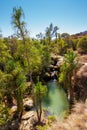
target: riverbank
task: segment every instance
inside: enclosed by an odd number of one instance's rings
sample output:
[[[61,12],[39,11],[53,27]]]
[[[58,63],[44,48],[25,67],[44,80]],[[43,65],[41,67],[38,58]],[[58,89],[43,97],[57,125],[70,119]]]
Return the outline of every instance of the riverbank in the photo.
[[[72,129],[77,130],[87,130],[87,102],[85,103],[80,102],[75,104],[73,109],[72,110],[71,114],[67,117],[67,119],[62,120],[64,121],[54,123],[51,128],[51,130],[74,130]]]
[[[38,129],[36,130],[74,130],[72,129],[77,130],[87,130],[87,102],[83,103],[84,102],[80,102],[76,103],[73,107],[70,115],[63,119],[59,121],[60,120],[56,121],[55,120],[50,122],[50,123],[49,125],[47,121],[47,124],[43,127],[38,127]]]

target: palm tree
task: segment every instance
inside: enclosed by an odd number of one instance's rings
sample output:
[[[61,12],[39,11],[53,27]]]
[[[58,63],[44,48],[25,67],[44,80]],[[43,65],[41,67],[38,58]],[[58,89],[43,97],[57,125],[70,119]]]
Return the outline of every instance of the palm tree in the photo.
[[[20,7],[17,9],[15,6],[13,9],[12,19],[12,23],[14,28],[17,29],[17,35],[21,37],[22,38],[24,43],[25,43],[25,36],[27,32],[27,30],[25,28],[25,22],[21,19],[24,18],[24,14],[22,8]]]
[[[49,27],[46,28],[46,33],[45,34],[48,41],[48,44],[50,44],[51,40],[53,37],[57,37],[57,30],[60,29],[56,26],[53,26],[52,22]]]
[[[26,89],[26,73],[24,69],[21,65],[20,60],[19,62],[16,58],[14,59],[10,59],[7,64],[6,69],[6,71],[9,75],[8,74],[9,78],[7,84],[7,86],[8,90],[7,88],[9,94],[9,91],[11,96],[11,93],[14,97],[17,103],[17,111],[16,115],[20,120],[22,115],[23,109],[23,95]]]
[[[12,21],[13,26],[17,31],[17,36],[23,39],[24,48],[25,50],[25,55],[27,56],[25,56],[27,60],[29,73],[30,77],[30,81],[32,81],[31,73],[30,66],[30,60],[28,52],[29,52],[28,48],[27,47],[27,42],[26,38],[25,38],[28,32],[26,28],[25,27],[25,22],[21,19],[24,18],[24,13],[21,7],[17,8],[15,7],[13,8]]]
[[[41,121],[42,109],[42,105],[43,97],[46,96],[47,91],[47,87],[44,85],[43,87],[42,82],[39,81],[39,83],[38,81],[34,88],[34,101],[37,115],[38,120],[39,124]]]
[[[70,106],[73,102],[73,97],[74,99],[73,94],[73,88],[72,77],[74,74],[74,72],[76,68],[77,64],[75,60],[76,56],[76,54],[72,51],[68,51],[67,54],[64,55],[64,61],[60,69],[61,73],[60,72],[59,82],[63,84],[63,86],[67,88],[69,92],[69,93],[68,97],[69,95]]]

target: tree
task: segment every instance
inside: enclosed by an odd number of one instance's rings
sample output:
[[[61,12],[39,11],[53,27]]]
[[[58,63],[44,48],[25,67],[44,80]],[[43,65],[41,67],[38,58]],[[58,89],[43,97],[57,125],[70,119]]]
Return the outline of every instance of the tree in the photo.
[[[57,37],[57,30],[60,29],[56,26],[53,26],[52,22],[49,26],[49,27],[46,28],[46,32],[45,35],[49,46],[51,42],[51,40],[53,37]]]
[[[37,39],[41,42],[39,43],[44,43],[44,34],[40,32],[40,33],[36,35]]]
[[[70,36],[68,33],[62,33],[61,36],[61,38],[66,38]]]
[[[12,37],[10,38],[4,38],[4,42],[7,46],[12,57],[15,57],[15,54],[17,50],[18,44],[18,42],[17,37]]]
[[[16,44],[14,39],[3,39],[5,40],[0,40],[0,96],[1,100],[4,104],[6,106],[10,107],[12,102],[13,102],[13,96],[17,102],[17,116],[20,118],[21,115],[23,110],[23,95],[25,91],[26,87],[26,72],[24,66],[23,66],[20,58],[22,58],[18,55],[17,48],[18,50],[18,45],[15,45],[15,49],[13,49],[13,45],[14,43]],[[20,41],[15,41],[18,42]],[[11,40],[13,41],[10,41]]]
[[[72,77],[74,74],[75,68],[76,70],[77,62],[75,61],[76,55],[73,51],[68,51],[67,54],[64,55],[64,60],[62,65],[60,69],[60,71],[59,82],[63,84],[63,86],[69,90],[69,94],[68,97],[69,95],[70,106],[72,104],[74,96],[73,98],[73,88]]]
[[[11,60],[11,56],[8,49],[6,45],[3,41],[3,39],[1,40],[0,38],[0,125],[5,124],[9,119],[8,106],[7,102],[8,104],[7,95],[8,91],[9,93],[8,89],[9,90],[7,86],[8,82],[9,82],[10,74],[6,73],[5,69],[7,65],[7,63],[9,60],[10,58]]]
[[[30,60],[29,54],[30,50],[29,46],[30,47],[29,45],[29,40],[28,43],[26,39],[27,33],[27,29],[25,27],[25,23],[22,19],[24,15],[23,11],[21,7],[17,9],[15,6],[13,9],[12,19],[12,23],[15,29],[17,29],[17,33],[19,37],[20,35],[20,38],[22,38],[24,46],[23,44],[22,47],[24,47],[23,53],[24,51],[23,55],[24,54],[23,58],[24,56],[27,61],[28,71],[30,76],[30,80],[32,83],[32,74],[30,66],[31,66],[30,63],[31,65]],[[20,47],[19,49],[21,50]]]
[[[43,46],[42,51],[42,53],[41,58],[42,62],[41,66],[42,74],[46,74],[45,73],[50,64],[51,60],[50,52],[48,50],[47,46]]]
[[[23,111],[23,95],[26,89],[26,75],[25,77],[26,73],[22,67],[19,61],[15,60],[16,59],[13,59],[9,60],[7,65],[6,68],[6,72],[11,75],[11,79],[10,77],[7,83],[7,86],[9,94],[11,95],[12,94],[17,102],[17,113],[16,114],[19,119],[20,119]]]
[[[67,49],[67,42],[66,44],[65,40],[60,37],[59,38],[57,42],[58,52],[58,53],[62,55],[65,53],[66,53]]]
[[[19,42],[16,54],[15,56],[20,58],[20,62],[21,62],[23,67],[25,70],[27,74],[27,77],[28,81],[34,82],[33,81],[33,77],[32,76],[34,72],[34,74],[39,72],[41,70],[40,67],[41,69],[42,59],[41,60],[42,56],[41,51],[40,44],[41,43],[33,41],[30,39],[26,39],[26,44],[23,44],[22,41]],[[27,50],[27,54],[26,56],[26,52]]]
[[[14,7],[13,9],[12,20],[12,24],[14,28],[14,30],[15,28],[17,32],[17,36],[22,38],[25,45],[25,37],[27,33],[27,31],[25,27],[25,22],[21,19],[24,18],[24,14],[22,8],[20,7],[18,8]]]
[[[14,81],[16,89],[15,92],[14,90],[17,100],[17,107],[18,117],[20,118],[22,114],[23,108],[23,95],[22,90],[23,86],[22,85],[26,86],[24,84],[26,80],[24,79],[26,79],[25,76],[22,66],[22,64],[20,63],[23,63],[19,61],[21,61],[20,58],[21,58],[20,55],[17,54],[19,53],[15,54],[14,60],[13,62],[15,61],[14,65],[16,63],[17,65],[15,66],[13,66],[13,75],[15,79],[14,78],[15,83]],[[27,31],[25,27],[25,22],[23,21],[24,15],[23,11],[21,7],[18,8],[14,7],[13,9],[12,20],[12,24],[14,28],[15,30],[16,28],[17,34],[18,37],[22,38],[24,47],[25,49],[24,48],[26,55],[25,59],[26,58],[27,59],[28,67],[28,69],[30,64],[28,54],[26,46],[26,40],[25,38],[27,34]],[[15,67],[17,66],[17,68]],[[25,86],[24,88],[26,88]],[[26,71],[25,72],[26,74]]]
[[[44,96],[46,95],[47,91],[47,87],[42,85],[42,84],[43,83],[39,82],[35,85],[34,92],[34,96],[35,94],[34,98],[35,106],[37,114],[38,120],[38,122],[41,122],[42,108],[42,101]]]
[[[3,40],[0,39],[0,68],[3,72],[4,71],[6,64],[9,59],[10,57],[11,59],[11,56],[9,52],[9,50],[6,45],[7,44],[4,44]]]

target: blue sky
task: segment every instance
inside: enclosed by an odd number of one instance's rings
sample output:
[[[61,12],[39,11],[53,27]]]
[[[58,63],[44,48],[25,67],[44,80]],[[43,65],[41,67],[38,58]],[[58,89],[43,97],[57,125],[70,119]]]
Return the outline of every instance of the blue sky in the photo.
[[[59,28],[58,32],[61,33],[66,32],[70,34],[76,33],[87,30],[87,0],[0,0],[0,28],[2,31],[3,37],[8,36],[14,33],[14,31],[11,24],[11,19],[12,11],[13,7],[17,7],[21,6],[23,9],[25,16],[25,21],[27,24],[27,28],[30,32],[30,36],[34,36],[40,32],[45,32],[47,25],[48,27],[51,22],[55,26],[57,25]]]

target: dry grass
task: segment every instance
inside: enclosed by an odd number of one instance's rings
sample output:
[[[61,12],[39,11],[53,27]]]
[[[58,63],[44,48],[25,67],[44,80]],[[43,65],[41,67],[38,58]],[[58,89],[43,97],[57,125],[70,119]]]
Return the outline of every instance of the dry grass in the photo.
[[[87,103],[76,103],[76,105],[74,105],[74,109],[73,107],[71,115],[68,116],[68,118],[63,120],[64,121],[57,122],[54,124],[53,125],[51,128],[51,130],[87,130]]]

